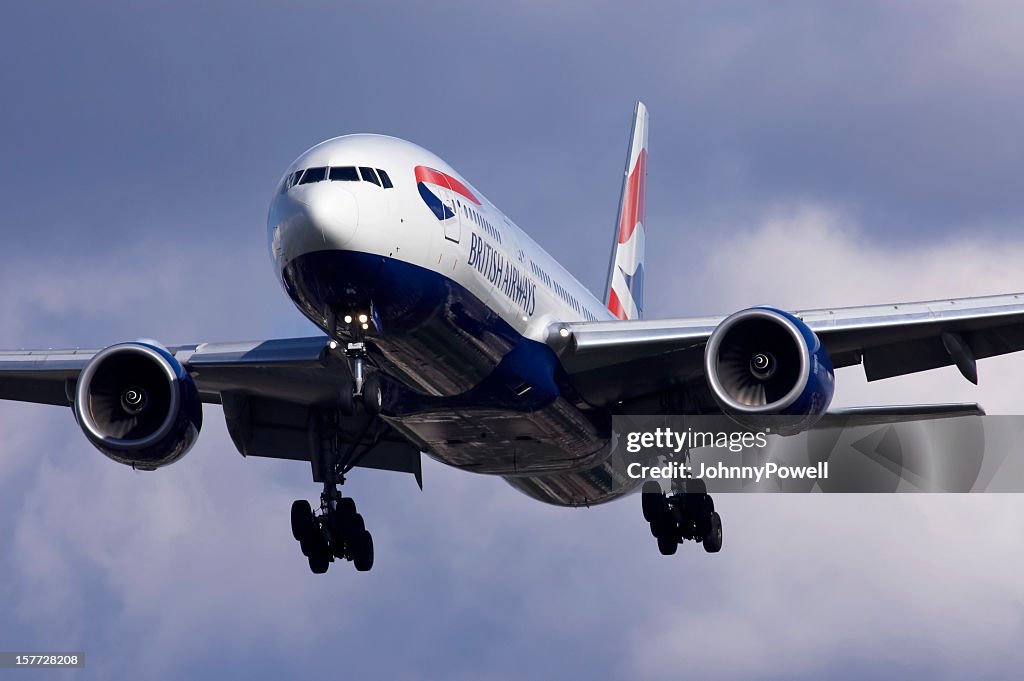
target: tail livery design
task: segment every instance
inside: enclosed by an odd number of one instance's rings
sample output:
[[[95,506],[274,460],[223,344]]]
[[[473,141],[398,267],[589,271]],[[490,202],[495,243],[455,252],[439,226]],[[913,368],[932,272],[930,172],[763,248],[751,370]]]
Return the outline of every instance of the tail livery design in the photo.
[[[642,317],[643,299],[643,270],[645,235],[645,202],[646,164],[648,141],[648,113],[644,103],[638,102],[636,106],[616,228],[616,238],[613,246],[606,290],[605,302],[608,309],[619,319],[638,319]]]

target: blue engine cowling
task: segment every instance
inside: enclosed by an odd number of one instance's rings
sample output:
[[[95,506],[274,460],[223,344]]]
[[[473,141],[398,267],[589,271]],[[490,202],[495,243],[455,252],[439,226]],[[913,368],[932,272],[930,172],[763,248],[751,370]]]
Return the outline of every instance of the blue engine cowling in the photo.
[[[144,342],[131,342],[111,346],[97,353],[81,372],[76,388],[73,409],[78,422],[89,441],[109,458],[137,469],[152,470],[177,461],[194,445],[202,425],[202,406],[195,383],[179,362],[164,348]]]
[[[738,312],[723,320],[709,338],[705,352],[705,371],[712,395],[723,411],[744,427],[752,429],[770,428],[773,433],[792,434],[808,429],[822,417],[830,405],[834,391],[834,373],[830,357],[818,338],[802,321],[790,314],[770,307],[755,307]]]

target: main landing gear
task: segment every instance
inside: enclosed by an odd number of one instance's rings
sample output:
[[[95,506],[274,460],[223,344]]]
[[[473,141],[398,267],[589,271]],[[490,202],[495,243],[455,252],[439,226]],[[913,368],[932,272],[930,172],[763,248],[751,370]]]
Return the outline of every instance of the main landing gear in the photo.
[[[321,497],[320,514],[314,514],[308,500],[298,500],[293,502],[291,510],[291,525],[294,538],[299,541],[302,552],[308,559],[310,570],[316,574],[324,574],[335,559],[352,561],[358,571],[367,571],[372,568],[374,557],[372,536],[366,529],[362,515],[357,512],[355,504],[351,498],[342,497],[335,488],[333,496],[325,492]]]
[[[322,413],[317,432],[320,444],[313,459],[314,479],[324,481],[319,508],[315,513],[308,500],[296,500],[291,506],[291,530],[314,574],[324,574],[335,560],[350,560],[359,572],[372,569],[374,558],[373,540],[352,498],[341,496],[339,487],[345,483],[345,476],[375,445],[382,431],[378,428],[368,447],[362,444],[376,422],[379,427],[379,402],[364,397],[365,349],[363,343],[349,343],[346,353],[351,361],[353,380],[335,412]],[[342,436],[338,427],[340,414],[350,415],[362,411],[366,419],[356,436]],[[365,315],[358,319],[365,326]],[[374,395],[380,395],[380,390],[375,388]],[[357,409],[357,403],[362,404],[362,409]],[[375,386],[380,382],[369,381]]]
[[[721,518],[715,510],[713,501],[701,479],[686,480],[687,489],[668,495],[663,494],[659,483],[652,481],[645,482],[642,489],[642,509],[645,520],[650,523],[652,535],[656,538],[660,552],[664,555],[674,555],[679,544],[686,540],[701,541],[706,552],[715,553],[721,550],[723,535]]]

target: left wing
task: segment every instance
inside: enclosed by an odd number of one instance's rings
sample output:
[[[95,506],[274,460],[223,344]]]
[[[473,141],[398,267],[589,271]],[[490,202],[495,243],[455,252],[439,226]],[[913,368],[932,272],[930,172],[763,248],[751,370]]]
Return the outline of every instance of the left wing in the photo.
[[[335,353],[327,336],[263,341],[172,346],[167,349],[192,377],[204,403],[222,404],[231,438],[242,455],[303,460],[316,463],[310,433],[321,410],[336,415],[339,391],[352,380],[345,356]],[[78,376],[99,349],[0,351],[0,398],[71,407]],[[367,431],[358,417],[343,417],[332,425],[346,444],[373,449],[359,458],[358,466],[413,473],[420,480],[420,448],[393,430]]]
[[[794,312],[820,339],[836,368],[863,363],[868,380],[876,380],[955,364],[968,380],[977,381],[976,359],[1024,350],[1024,293],[1004,295],[870,306],[809,310]],[[582,322],[554,324],[550,330],[548,344],[556,350],[575,387],[589,403],[606,405],[638,399],[681,386],[703,377],[704,345],[724,316],[657,320]]]

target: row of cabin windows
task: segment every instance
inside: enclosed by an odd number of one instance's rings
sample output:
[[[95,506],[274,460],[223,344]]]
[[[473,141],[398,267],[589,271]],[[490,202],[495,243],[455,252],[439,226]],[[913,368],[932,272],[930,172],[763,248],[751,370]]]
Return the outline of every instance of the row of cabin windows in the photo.
[[[501,233],[477,211],[467,204],[458,203],[462,209],[465,216],[476,223],[479,227],[489,234],[498,244],[502,244]]]
[[[548,274],[531,260],[530,262],[531,268],[534,274],[537,278],[545,283],[549,288],[552,287],[552,281]]]
[[[293,172],[287,179],[282,190],[286,191],[294,186],[318,182],[327,180],[332,181],[361,181],[369,182],[386,189],[394,186],[385,170],[366,167],[342,166],[338,167],[315,167]]]
[[[578,313],[582,311],[579,304],[573,296],[560,285],[557,281],[553,281],[553,287],[556,293]]]
[[[571,294],[555,281],[539,266],[531,260],[530,262],[531,268],[535,276],[553,290],[578,313],[583,315],[589,321],[597,321],[596,316],[578,302]]]

